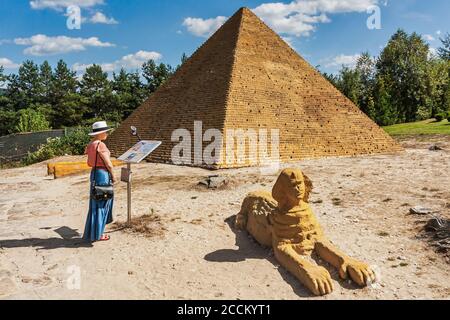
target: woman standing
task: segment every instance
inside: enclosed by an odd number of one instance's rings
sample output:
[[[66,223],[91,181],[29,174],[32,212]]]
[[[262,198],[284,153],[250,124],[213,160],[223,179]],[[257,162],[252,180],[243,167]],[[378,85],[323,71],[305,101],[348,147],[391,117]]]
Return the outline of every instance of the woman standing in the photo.
[[[116,180],[113,170],[113,165],[110,159],[110,152],[103,141],[107,139],[110,129],[105,121],[101,121],[93,124],[93,128],[92,133],[88,134],[93,138],[86,148],[85,154],[88,156],[87,164],[93,169],[90,176],[90,192],[94,185],[94,180],[97,186],[105,186],[115,184]],[[106,226],[114,220],[112,215],[114,199],[102,200],[95,200],[92,196],[92,191],[90,194],[89,212],[88,214],[83,237],[86,241],[106,241],[111,238],[103,233]]]

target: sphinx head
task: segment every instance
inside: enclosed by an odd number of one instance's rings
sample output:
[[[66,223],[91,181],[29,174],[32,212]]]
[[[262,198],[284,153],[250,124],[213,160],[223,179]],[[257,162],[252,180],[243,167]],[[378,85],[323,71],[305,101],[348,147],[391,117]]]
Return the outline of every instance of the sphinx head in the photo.
[[[279,207],[288,210],[294,207],[299,205],[302,201],[307,203],[309,200],[309,195],[312,189],[312,184],[310,179],[299,169],[288,168],[282,171],[275,184],[272,191],[272,195],[274,199],[278,202]]]

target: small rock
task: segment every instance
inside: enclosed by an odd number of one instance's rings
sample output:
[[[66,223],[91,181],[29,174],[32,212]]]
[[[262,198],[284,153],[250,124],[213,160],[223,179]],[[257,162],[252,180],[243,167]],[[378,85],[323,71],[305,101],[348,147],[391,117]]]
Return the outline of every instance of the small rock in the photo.
[[[395,261],[395,258],[393,257],[388,257],[387,260],[390,261]]]
[[[221,177],[217,175],[211,175],[213,176],[208,176],[208,177],[204,179],[199,182],[199,185],[203,185],[207,187],[209,189],[216,189],[223,186],[228,184],[228,179]]]
[[[443,150],[442,148],[436,145],[433,145],[429,147],[429,150],[432,151],[439,151]]]
[[[431,209],[419,206],[417,206],[410,209],[410,214],[424,215],[431,214],[433,211]]]
[[[425,227],[426,230],[429,231],[436,231],[443,230],[448,227],[448,222],[439,218],[433,218],[428,221]]]

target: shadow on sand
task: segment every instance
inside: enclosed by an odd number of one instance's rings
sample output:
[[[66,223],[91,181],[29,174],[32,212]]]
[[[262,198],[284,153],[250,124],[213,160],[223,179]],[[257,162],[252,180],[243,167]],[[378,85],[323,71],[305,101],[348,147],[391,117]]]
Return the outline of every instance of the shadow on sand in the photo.
[[[299,297],[316,297],[307,289],[290,273],[280,265],[272,253],[272,249],[261,246],[246,232],[234,228],[235,214],[225,220],[235,235],[236,241],[237,250],[229,249],[223,249],[215,251],[206,255],[205,260],[212,262],[239,262],[244,261],[247,259],[266,259],[272,263],[277,269],[284,281],[288,283]],[[311,257],[320,265],[324,267],[329,271],[331,276],[334,281],[339,283],[343,288],[351,290],[357,290],[358,288],[355,284],[344,281],[341,280],[336,270],[326,263],[314,255]]]
[[[239,262],[244,261],[247,259],[266,259],[272,263],[277,269],[281,276],[292,288],[297,295],[301,297],[314,297],[306,288],[302,286],[300,282],[292,275],[288,271],[281,267],[272,253],[272,249],[264,247],[260,245],[247,234],[249,233],[234,228],[234,224],[235,214],[225,220],[235,235],[237,250],[229,249],[223,249],[210,253],[205,256],[205,260],[212,262]]]
[[[68,227],[61,227],[53,231],[60,235],[60,238],[50,238],[44,239],[34,238],[24,239],[0,240],[0,248],[24,248],[29,247],[36,248],[36,250],[50,250],[62,248],[88,248],[93,247],[92,243],[86,241],[81,238],[79,233],[75,230]],[[50,228],[41,228],[44,229],[52,229]]]

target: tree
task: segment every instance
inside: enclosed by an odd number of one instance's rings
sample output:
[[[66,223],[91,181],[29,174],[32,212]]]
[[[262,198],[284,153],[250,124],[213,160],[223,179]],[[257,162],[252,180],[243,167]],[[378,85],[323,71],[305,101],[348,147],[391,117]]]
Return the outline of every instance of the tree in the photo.
[[[5,87],[7,79],[7,77],[4,73],[4,69],[2,65],[0,65],[0,89],[3,89]]]
[[[15,132],[15,124],[17,120],[16,118],[17,118],[16,112],[8,110],[4,110],[3,108],[0,108],[0,136],[11,134]]]
[[[163,63],[157,66],[154,60],[150,60],[143,64],[142,69],[142,75],[146,80],[146,86],[147,94],[149,95],[156,91],[174,72],[171,66]]]
[[[428,62],[428,57],[429,47],[421,37],[416,33],[409,35],[400,28],[391,38],[387,45],[382,52],[376,63],[377,72],[382,78],[384,82],[383,87],[390,99],[391,109],[396,109],[398,114],[396,122],[400,123],[415,121],[418,117],[418,111],[431,107],[428,105],[427,92]]]
[[[368,52],[363,52],[357,61],[356,68],[357,73],[358,71],[360,85],[359,89],[358,105],[363,112],[371,118],[375,120],[374,99],[373,95],[375,79],[375,63],[373,59]]]
[[[1,92],[0,93],[0,136],[7,135],[14,132],[14,128],[16,119],[16,113],[10,110],[10,101],[6,94],[8,91],[3,91],[7,81],[8,77],[4,74],[4,70],[3,66],[0,66],[0,88]]]
[[[9,82],[8,95],[10,99],[14,105],[14,109],[17,110],[27,108],[39,101],[39,99],[42,95],[42,86],[40,80],[39,68],[32,60],[27,60],[20,66],[19,70],[18,75],[11,75],[9,78]]]
[[[126,118],[143,102],[144,98],[144,93],[143,86],[141,82],[140,77],[138,72],[132,73],[128,73],[122,68],[119,73],[120,74],[113,73],[112,87],[116,96],[116,104],[117,102],[116,111],[120,114],[122,119]]]
[[[8,77],[4,74],[4,70],[3,66],[0,65],[0,112],[9,109],[10,100],[9,99],[6,95],[7,92],[5,88],[6,86]],[[4,121],[4,119],[0,117],[0,121]],[[2,135],[2,131],[0,127],[0,135]]]
[[[349,68],[344,65],[340,71],[338,85],[338,89],[355,104],[358,105],[359,99],[360,99],[361,89],[360,75],[358,70]]]
[[[340,81],[339,77],[333,74],[329,74],[325,72],[321,74],[323,75],[322,76],[326,78],[330,83],[338,89],[339,89],[340,85],[339,83]]]
[[[79,125],[83,117],[85,110],[82,96],[77,92],[78,84],[75,72],[69,69],[67,65],[64,61],[60,60],[57,65],[52,76],[50,90],[50,100],[53,107],[52,120],[52,124],[54,128],[70,127],[71,126]]]
[[[187,53],[183,53],[181,57],[181,65],[185,63],[189,58],[186,54]]]
[[[448,96],[449,84],[449,80],[450,60],[446,60],[433,58],[429,61],[429,65],[427,77],[427,97],[428,101],[427,105],[431,107],[421,113],[421,119],[427,119],[435,116],[440,113],[450,111]]]
[[[179,67],[180,69],[181,67],[189,58],[185,53],[183,53],[180,60],[181,60],[181,63],[177,66],[175,71],[178,71]]]
[[[442,47],[438,48],[437,52],[438,52],[439,57],[444,60],[450,60],[450,33],[446,33],[445,37],[440,39],[442,43]]]
[[[385,126],[390,125],[397,123],[397,111],[395,105],[391,104],[391,97],[388,89],[389,85],[388,85],[382,75],[378,75],[375,84],[374,92],[375,104],[374,102],[375,110],[375,120],[377,124]]]
[[[108,74],[102,70],[101,66],[95,64],[87,68],[80,84],[80,93],[86,98],[87,116],[93,119],[102,118],[116,122],[121,120],[118,111],[117,113],[116,102],[112,88],[108,79]]]
[[[447,111],[450,112],[450,33],[446,33],[445,37],[442,39],[440,39],[442,43],[442,47],[438,48],[438,54],[440,58],[446,62],[447,76],[447,84],[445,89],[444,90],[444,97],[443,102],[444,106],[442,109]]]
[[[40,69],[40,83],[42,87],[42,94],[40,102],[46,104],[50,103],[51,101],[50,97],[51,95],[52,88],[53,72],[51,67],[47,60],[45,61],[41,64]]]

